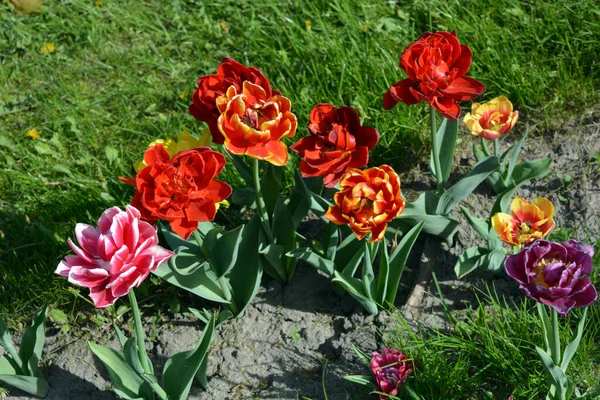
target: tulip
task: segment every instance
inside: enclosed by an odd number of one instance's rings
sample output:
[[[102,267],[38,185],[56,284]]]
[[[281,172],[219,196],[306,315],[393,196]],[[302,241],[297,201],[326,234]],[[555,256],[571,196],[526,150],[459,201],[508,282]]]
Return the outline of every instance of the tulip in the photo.
[[[380,394],[380,400],[384,400],[389,398],[389,396],[396,396],[400,390],[402,384],[412,372],[414,368],[412,361],[399,350],[391,348],[384,348],[381,353],[373,352],[370,365],[374,378],[377,389],[376,390],[380,392],[387,393],[388,395]]]
[[[472,103],[472,112],[465,115],[464,121],[471,133],[489,140],[494,140],[507,133],[514,127],[518,119],[519,111],[513,111],[513,105],[506,97],[501,96],[482,104],[476,103]]]
[[[592,258],[594,251],[592,246],[574,240],[558,243],[545,240],[536,240],[523,248],[519,253],[507,257],[505,264],[505,269],[508,275],[519,282],[519,288],[524,295],[540,303],[545,304],[555,309],[564,318],[573,307],[584,307],[589,305],[597,299],[597,292],[588,275],[592,272],[593,267]]]
[[[370,242],[381,241],[384,236],[387,224],[403,212],[406,203],[401,196],[399,177],[391,167],[387,165],[364,170],[351,169],[344,176],[340,184],[340,191],[334,194],[334,206],[330,206],[325,216],[329,220],[338,225],[348,224],[359,239],[363,239],[367,234],[371,233]]]
[[[117,299],[127,294],[133,287],[137,287],[161,264],[169,259],[174,254],[158,245],[159,240],[155,227],[141,220],[141,212],[129,204],[124,212],[116,206],[105,211],[98,220],[97,227],[80,223],[76,224],[75,233],[79,247],[69,238],[68,243],[75,255],[69,255],[59,263],[55,273],[68,279],[70,283],[90,289],[90,297],[98,309],[114,304]]]
[[[531,203],[520,197],[516,197],[511,204],[511,215],[503,213],[497,213],[491,218],[492,225],[502,241],[507,244],[514,246],[519,246],[537,239],[546,237],[555,227],[555,223],[553,218],[554,210],[553,204],[547,198],[535,198]]]

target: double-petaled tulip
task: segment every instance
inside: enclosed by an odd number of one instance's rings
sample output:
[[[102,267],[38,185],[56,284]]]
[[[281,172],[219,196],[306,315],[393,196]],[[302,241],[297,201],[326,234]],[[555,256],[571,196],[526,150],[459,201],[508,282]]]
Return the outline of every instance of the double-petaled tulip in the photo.
[[[261,160],[265,160],[277,166],[284,166],[288,161],[288,148],[280,139],[287,137],[293,137],[296,131],[297,123],[295,115],[291,113],[291,104],[289,100],[281,95],[269,96],[268,92],[262,87],[247,81],[243,83],[241,93],[233,86],[229,87],[225,95],[217,98],[217,105],[221,115],[217,122],[218,127],[224,138],[224,146],[230,153],[238,155],[246,155]]]
[[[353,108],[344,106],[337,108],[330,104],[319,104],[313,108],[310,115],[309,130],[310,136],[301,139],[290,148],[303,158],[300,163],[300,169],[304,177],[322,176],[324,185],[332,188],[339,182],[346,171],[352,168],[360,168],[368,164],[369,152],[377,143],[379,139],[379,132],[373,127],[361,126],[360,119],[357,112]]]
[[[399,64],[400,68],[406,71],[408,78],[400,81],[391,86],[385,94],[383,100],[385,109],[392,109],[399,101],[410,105],[425,101],[435,108],[446,118],[455,120],[459,117],[461,110],[456,101],[470,101],[485,92],[485,86],[480,82],[472,78],[465,76],[471,65],[472,50],[466,45],[461,45],[457,38],[456,33],[440,32],[432,33],[426,32],[415,42],[409,45],[401,55]]]
[[[208,129],[203,130],[199,139],[197,139],[190,134],[188,129],[184,127],[183,132],[177,135],[177,140],[175,141],[171,139],[164,140],[162,139],[158,139],[149,144],[149,147],[153,147],[157,144],[161,144],[167,151],[171,157],[175,156],[179,152],[199,147],[206,147],[210,146],[210,134]],[[146,162],[143,159],[142,161],[135,163],[134,166],[136,172],[147,166]]]
[[[531,203],[520,197],[516,197],[511,204],[511,215],[503,213],[498,213],[493,216],[491,220],[492,225],[502,241],[507,244],[514,246],[519,246],[537,239],[546,237],[555,227],[555,223],[553,218],[554,210],[553,204],[547,198],[535,198]]]
[[[401,196],[400,179],[393,169],[387,165],[371,168],[365,170],[351,169],[344,176],[340,184],[340,191],[334,194],[334,205],[329,207],[325,217],[336,224],[348,224],[359,239],[363,239],[367,234],[371,232],[370,242],[382,241],[387,224],[403,212],[405,205],[405,201]]]
[[[482,104],[478,103],[473,103],[471,113],[467,113],[464,118],[465,123],[472,134],[482,137],[488,140],[494,140],[507,133],[514,127],[517,122],[519,113],[513,110],[513,105],[506,97],[501,96]]]
[[[542,240],[536,240],[523,248],[519,253],[507,257],[505,264],[505,269],[508,275],[519,282],[519,289],[529,298],[552,307],[563,317],[574,307],[584,307],[589,305],[597,299],[597,292],[588,275],[592,272],[593,267],[592,258],[594,251],[592,246],[573,240],[559,243]]]
[[[230,195],[232,190],[229,185],[214,178],[222,171],[226,162],[225,157],[221,154],[208,148],[202,147],[180,152],[172,158],[160,143],[147,149],[144,155],[144,160],[147,166],[140,170],[134,178],[121,178],[121,180],[136,187],[136,193],[131,204],[139,209],[144,220],[152,223],[161,220],[167,221],[174,232],[186,239],[197,229],[199,222],[213,221],[218,208],[218,204]]]
[[[402,384],[412,372],[414,368],[412,361],[399,350],[392,348],[384,348],[381,353],[373,352],[370,365],[377,389],[375,390],[388,394],[380,394],[380,400],[390,399],[388,395],[392,396],[396,396],[399,392]]]
[[[131,288],[139,286],[151,272],[157,269],[159,265],[169,259],[174,254],[158,245],[159,239],[155,228],[147,222],[142,221],[140,212],[129,204],[124,212],[116,206],[105,211],[98,220],[97,227],[80,223],[76,225],[75,232],[79,247],[69,238],[67,242],[76,255],[69,255],[59,263],[55,273],[68,279],[70,283],[90,289],[90,296],[96,307],[100,308],[114,304],[118,298],[128,294]]]
[[[221,113],[217,107],[216,100],[225,94],[228,89],[232,86],[239,92],[241,91],[243,82],[247,81],[262,87],[268,99],[273,94],[269,82],[258,68],[251,67],[247,67],[230,58],[225,58],[221,63],[217,69],[217,74],[213,74],[202,76],[198,79],[198,86],[192,97],[192,103],[188,109],[188,112],[197,119],[207,123],[214,143],[223,144],[224,139],[217,126],[217,121]]]

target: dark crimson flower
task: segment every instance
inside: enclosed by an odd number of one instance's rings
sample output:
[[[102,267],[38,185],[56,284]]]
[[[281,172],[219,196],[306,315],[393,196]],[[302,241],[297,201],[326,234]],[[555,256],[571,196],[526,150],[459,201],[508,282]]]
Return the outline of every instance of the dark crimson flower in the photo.
[[[325,217],[334,223],[340,225],[348,224],[359,239],[363,239],[367,234],[371,232],[370,242],[381,241],[384,236],[387,224],[403,212],[405,205],[405,201],[401,196],[400,179],[393,169],[387,165],[364,170],[352,169],[345,174],[340,185],[340,191],[334,194],[334,205],[329,207]]]
[[[392,396],[396,396],[400,389],[401,384],[405,381],[412,372],[414,368],[412,361],[399,350],[392,348],[384,348],[381,353],[373,352],[370,365],[378,391],[386,393]],[[389,396],[381,394],[380,400],[389,399]]]
[[[303,158],[299,165],[303,177],[322,176],[325,186],[334,187],[342,178],[346,171],[352,168],[360,168],[368,164],[369,152],[378,142],[380,135],[374,127],[361,126],[359,115],[353,108],[344,106],[337,108],[330,104],[318,104],[311,110],[309,128],[310,136],[301,139],[290,148]]]
[[[222,170],[226,162],[225,157],[221,154],[208,148],[197,148],[180,152],[171,159],[169,154],[162,144],[156,144],[145,151],[144,158],[147,166],[140,170],[135,178],[120,178],[125,182],[134,185],[137,190],[131,204],[140,211],[142,220],[153,223],[160,219],[168,222],[174,232],[186,239],[197,229],[199,222],[213,221],[220,202],[227,198],[233,190],[227,183],[214,179]]]
[[[224,144],[224,138],[219,130],[217,126],[217,121],[221,113],[216,104],[216,99],[226,94],[227,88],[234,86],[238,93],[241,92],[243,82],[248,81],[263,88],[268,98],[279,92],[272,93],[269,82],[258,68],[251,67],[247,67],[230,58],[224,58],[217,70],[217,74],[213,74],[202,76],[198,79],[198,86],[192,97],[192,104],[188,107],[188,112],[197,119],[208,124],[212,137],[213,142],[219,144]]]
[[[383,100],[385,109],[392,109],[399,101],[410,105],[425,101],[435,108],[446,118],[455,120],[459,117],[461,110],[456,101],[470,101],[485,92],[485,86],[480,82],[472,78],[465,76],[471,65],[472,50],[466,45],[461,45],[454,30],[452,33],[445,32],[425,33],[415,42],[411,44],[405,49],[400,58],[399,67],[406,71],[408,78],[400,81],[391,86],[385,94]]]
[[[593,271],[592,258],[594,251],[592,246],[573,240],[560,243],[540,239],[528,244],[519,253],[507,257],[505,264],[505,269],[508,275],[519,282],[519,289],[529,298],[554,308],[563,318],[574,307],[584,307],[589,305],[597,299],[597,292],[588,275]]]

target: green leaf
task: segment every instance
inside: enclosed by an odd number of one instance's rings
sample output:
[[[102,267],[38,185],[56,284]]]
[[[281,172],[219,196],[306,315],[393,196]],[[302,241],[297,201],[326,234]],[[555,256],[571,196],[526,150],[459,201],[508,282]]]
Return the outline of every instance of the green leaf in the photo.
[[[110,146],[105,146],[105,151],[106,157],[109,162],[109,164],[113,164],[114,163],[118,160],[119,156],[119,151],[116,149]]]
[[[329,208],[332,204],[327,200],[319,195],[315,193],[311,193],[311,199],[310,210],[314,212],[317,215],[321,217],[327,212]]]
[[[21,370],[23,365],[22,361],[13,345],[12,338],[4,319],[0,315],[0,344],[7,352],[13,360],[17,366],[19,371]]]
[[[19,375],[20,373],[19,368],[16,364],[8,354],[4,354],[0,356],[0,375]]]
[[[356,237],[355,233],[351,233],[344,238],[340,244],[337,249],[335,258],[334,262],[336,266],[344,268],[350,264],[352,259],[356,260],[355,255],[360,252],[362,258],[363,244]]]
[[[158,224],[159,231],[162,235],[166,241],[170,249],[175,250],[181,247],[185,247],[189,249],[196,248],[199,250],[199,246],[196,245],[190,238],[188,241],[184,240],[181,236],[172,231],[170,225],[163,221],[158,221],[157,226]]]
[[[329,221],[327,225],[326,231],[324,237],[324,243],[325,257],[329,260],[333,261],[335,259],[337,251],[337,247],[339,242],[340,234],[337,225],[330,221]]]
[[[407,260],[411,250],[424,226],[424,222],[421,222],[412,228],[409,232],[404,235],[390,256],[389,263],[389,267],[390,271],[387,292],[385,299],[384,307],[392,307],[396,297],[399,285],[405,266]]]
[[[23,391],[33,395],[41,398],[46,397],[49,387],[47,381],[42,378],[18,375],[0,375],[0,382],[12,387],[17,388]]]
[[[357,347],[353,344],[352,343],[352,348],[355,353],[357,356],[364,364],[369,365],[370,363],[371,357],[368,356]]]
[[[107,347],[88,342],[90,349],[94,354],[105,366],[109,374],[114,390],[118,396],[127,399],[137,399],[142,398],[149,399],[153,399],[153,392],[148,383],[135,373],[127,363],[122,353]]]
[[[57,309],[53,309],[49,311],[48,315],[54,322],[63,324],[68,322],[68,320],[67,315],[61,310]]]
[[[144,370],[141,364],[138,353],[136,339],[135,337],[130,337],[125,343],[123,347],[123,353],[128,365],[138,374],[143,374]]]
[[[294,229],[298,227],[303,218],[307,215],[311,205],[311,193],[305,183],[299,171],[295,170],[294,179],[295,182],[293,190],[290,196],[288,205],[287,206],[292,217]]]
[[[460,208],[465,217],[466,217],[467,221],[481,237],[487,240],[489,231],[489,225],[487,221],[479,218],[473,217],[467,208],[461,206]]]
[[[199,319],[207,325],[214,314],[205,309],[201,311],[191,307],[187,309]],[[225,311],[220,311],[215,319],[215,329],[218,329],[222,323],[229,319],[233,317],[233,314],[228,310],[223,310]]]
[[[483,256],[489,253],[489,250],[479,247],[471,247],[464,251],[460,256],[455,267],[455,271],[456,275],[459,279],[465,276],[474,270],[481,264],[477,264]]]
[[[543,159],[539,159],[532,161],[519,163],[515,168],[511,176],[516,185],[520,185],[526,181],[540,178],[544,176],[549,172],[552,159],[550,158]]]
[[[519,189],[520,185],[519,185],[509,188],[500,194],[497,197],[491,212],[492,216],[496,214],[501,212],[505,212],[508,208],[511,199],[515,192]]]
[[[592,400],[597,400],[600,396],[600,383],[599,385],[595,385],[591,387],[585,392],[581,398],[581,399]]]
[[[212,249],[211,253],[210,262],[218,278],[228,274],[231,269],[234,266],[239,254],[239,247],[242,239],[243,225],[229,231],[228,231],[218,238]]]
[[[241,314],[257,293],[263,273],[263,266],[261,258],[257,251],[261,243],[260,239],[262,227],[258,216],[256,213],[243,229],[241,241],[238,252],[238,256],[234,266],[230,271],[229,280],[231,286],[233,290],[232,295],[237,305],[239,314]]]
[[[258,249],[259,254],[263,255],[265,261],[264,268],[268,275],[282,282],[286,282],[288,278],[286,271],[286,260],[284,247],[276,244],[270,244],[266,246]]]
[[[243,188],[236,190],[232,193],[231,198],[231,202],[237,205],[245,206],[250,207],[255,207],[256,193],[255,189],[251,188]]]
[[[378,312],[377,304],[371,299],[367,295],[364,290],[364,286],[361,280],[348,276],[343,275],[336,271],[334,271],[334,282],[339,282],[344,289],[353,297],[364,307],[366,311],[375,316]]]
[[[202,239],[201,248],[202,252],[206,258],[206,259],[210,260],[212,253],[214,247],[224,228],[221,226],[216,226],[204,235]]]
[[[353,256],[347,263],[343,264],[336,264],[336,266],[342,267],[342,274],[345,276],[354,276],[364,256],[364,252],[359,249],[359,250],[355,252]],[[357,239],[356,241],[360,243]],[[337,270],[341,268],[336,268]]]
[[[197,268],[194,272],[186,275],[180,273],[167,262],[160,265],[153,273],[166,281],[176,286],[184,289],[196,295],[211,301],[222,303],[230,303],[225,299],[224,294],[220,286],[217,282],[217,278],[214,272],[209,268],[208,263],[204,264],[202,268]]]
[[[205,268],[207,264],[206,258],[197,254],[186,247],[183,246],[176,249],[173,256],[167,261],[168,266],[179,274],[184,275],[190,275],[195,273],[198,269]]]
[[[437,204],[436,214],[441,215],[448,215],[458,203],[470,195],[472,191],[492,173],[499,168],[498,158],[494,156],[490,156],[475,165],[471,171],[471,172],[450,188],[440,197],[438,205]]]
[[[193,381],[202,363],[207,356],[209,347],[212,339],[215,325],[215,320],[213,316],[207,325],[195,349],[193,350],[176,354],[166,362],[163,372],[163,388],[168,395],[170,400],[183,400],[187,399]]]
[[[283,250],[282,255],[297,248],[296,235],[293,218],[288,207],[282,205],[278,207],[274,213],[274,218],[272,226],[272,232],[274,240],[274,244],[283,246]],[[284,257],[281,261],[285,264],[285,272],[288,282],[293,277],[295,268],[296,260],[292,258],[288,258]]]
[[[364,254],[362,272],[362,281],[365,293],[368,298],[374,300],[373,291],[377,288],[372,288],[372,284],[374,283],[374,274],[373,269],[372,260],[375,256],[370,248],[373,244],[365,240],[364,243]]]
[[[270,163],[264,163],[266,164],[261,182],[261,191],[269,218],[273,215],[275,208],[280,196],[279,194],[283,172],[283,168],[274,165]]]
[[[478,162],[489,156],[489,154],[486,156],[483,151],[481,146],[480,146],[475,143],[473,143],[472,147],[475,158],[477,162]]]
[[[234,155],[230,153],[225,150],[239,174],[246,183],[249,186],[253,187],[254,185],[253,173],[250,167],[244,162],[243,157]]]
[[[43,306],[34,316],[32,324],[28,326],[24,333],[19,352],[20,358],[23,364],[23,375],[42,377],[38,369],[38,363],[42,356],[42,353],[45,342],[45,325],[47,310],[47,306]]]
[[[520,140],[514,145],[514,149],[512,153],[512,156],[507,169],[506,174],[504,181],[504,185],[508,186],[510,184],[513,172],[523,143],[528,135],[528,129]]]
[[[34,147],[37,152],[41,155],[54,155],[57,153],[56,152],[52,147],[47,144],[42,142],[39,142],[35,144],[34,143]]]
[[[371,389],[375,389],[376,387],[374,383],[373,382],[373,377],[368,375],[344,375],[346,376],[342,376],[342,378],[348,381],[369,387]]]
[[[578,347],[582,338],[585,322],[587,314],[587,307],[583,309],[583,313],[578,323],[577,328],[576,335],[574,339],[566,347],[563,355],[561,364],[560,368],[566,373],[571,360],[577,350]]]
[[[120,344],[122,349],[124,349],[124,347],[128,339],[127,338],[119,327],[117,326],[115,321],[113,321],[113,327],[115,331],[117,338]]]
[[[376,295],[375,298],[378,304],[384,305],[388,288],[390,271],[389,266],[389,256],[387,246],[387,242],[384,236],[382,243],[380,254],[379,269],[377,279]]]
[[[486,269],[490,271],[496,271],[501,270],[504,266],[504,261],[507,255],[506,250],[502,248],[498,248],[485,255],[484,260],[481,262],[485,264],[481,264],[476,267],[481,267]]]
[[[447,183],[452,167],[453,159],[458,133],[458,120],[450,120],[445,117],[436,134],[436,143],[438,146],[438,152],[440,159],[441,177],[435,177],[441,181],[443,186]],[[431,170],[434,171],[433,164],[433,150],[432,148],[430,163],[432,167]]]
[[[559,367],[555,365],[550,355],[540,348],[536,346],[536,350],[542,361],[542,363],[549,377],[555,385],[557,391],[555,395],[555,399],[564,399],[567,391],[568,379],[563,371]]]
[[[296,249],[287,253],[286,256],[293,257],[306,261],[319,270],[325,273],[332,278],[335,267],[333,262],[317,254],[314,250],[310,248],[305,247],[303,248]]]

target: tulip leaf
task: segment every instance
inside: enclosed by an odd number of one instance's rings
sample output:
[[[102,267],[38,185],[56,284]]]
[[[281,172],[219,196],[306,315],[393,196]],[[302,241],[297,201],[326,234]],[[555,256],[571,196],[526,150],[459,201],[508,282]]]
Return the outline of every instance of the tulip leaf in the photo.
[[[480,265],[479,262],[483,256],[489,253],[489,250],[479,247],[471,247],[464,251],[460,256],[455,267],[455,271],[456,275],[459,279],[465,276],[474,270]]]
[[[251,188],[240,188],[242,189],[234,190],[230,198],[232,203],[238,205],[250,207],[254,208],[256,199],[256,193],[255,189]]]
[[[462,206],[460,208],[465,217],[467,221],[476,232],[483,238],[487,240],[489,231],[489,226],[488,222],[482,219],[472,216],[468,209]]]
[[[482,160],[487,157],[484,153],[481,146],[479,146],[475,143],[474,142],[472,148],[476,161],[478,162]]]
[[[241,240],[238,251],[238,256],[233,267],[230,272],[229,278],[229,282],[232,288],[232,295],[238,309],[238,312],[236,316],[242,314],[245,309],[257,293],[263,273],[263,267],[262,258],[257,251],[261,244],[261,236],[262,228],[258,214],[255,214],[252,218],[246,225],[241,234]]]
[[[45,340],[45,326],[47,310],[47,306],[44,306],[36,312],[31,325],[27,327],[23,336],[19,352],[19,356],[23,364],[22,368],[24,375],[39,377],[42,377],[38,369],[38,363],[41,358]]]
[[[4,319],[0,315],[0,346],[4,348],[12,359],[16,365],[19,372],[22,368],[22,362],[20,357],[13,345],[12,338]]]
[[[124,334],[121,329],[117,326],[114,320],[113,321],[113,327],[115,331],[117,337],[122,349],[124,349],[124,347],[128,339]]]
[[[209,261],[215,272],[218,279],[228,274],[235,264],[238,257],[240,244],[242,239],[243,225],[241,225],[225,233],[217,239],[216,243],[212,247]]]
[[[489,250],[496,249],[504,249],[503,244],[498,234],[491,224],[492,223],[488,223],[489,227],[487,241]]]
[[[259,248],[258,252],[264,256],[265,262],[264,266],[266,271],[268,275],[283,282],[287,282],[287,277],[285,261],[285,251],[284,247],[279,245],[274,244],[270,244],[265,247]]]
[[[329,220],[324,237],[324,244],[325,256],[327,259],[332,261],[335,260],[340,234],[337,225],[330,221]]]
[[[497,271],[502,269],[504,265],[504,261],[507,255],[506,251],[502,247],[500,248],[494,249],[489,253],[485,255],[482,261],[482,264],[477,266],[478,267],[480,266],[490,271]]]
[[[157,224],[160,232],[166,241],[170,249],[175,250],[180,247],[184,246],[189,247],[188,242],[184,240],[181,236],[172,231],[169,224],[163,221],[158,221]]]
[[[254,181],[252,169],[245,163],[243,157],[234,155],[230,153],[225,150],[239,174],[248,186],[254,186]]]
[[[206,259],[210,260],[212,257],[213,247],[214,247],[224,228],[221,226],[216,226],[204,235],[201,245],[201,250]]]
[[[206,309],[200,310],[191,307],[187,309],[199,319],[206,324],[208,324],[210,320],[214,315]],[[218,329],[222,323],[229,319],[233,317],[233,314],[228,310],[223,310],[225,311],[220,311],[217,315],[215,319],[215,329]]]
[[[180,275],[190,275],[195,273],[199,269],[205,267],[206,263],[206,259],[204,256],[194,253],[187,247],[179,247],[174,251],[174,255],[168,260],[166,264]]]
[[[587,314],[587,306],[583,311],[582,315],[578,323],[577,328],[576,335],[574,339],[569,343],[565,349],[560,367],[562,371],[566,373],[571,360],[578,348],[583,335],[583,331]]]
[[[266,163],[262,179],[260,184],[262,197],[263,197],[268,215],[272,216],[274,212],[280,196],[279,195],[283,172],[283,168],[274,165],[270,163]]]
[[[436,136],[437,152],[440,158],[441,176],[436,176],[436,179],[441,182],[443,187],[447,183],[452,168],[453,160],[458,133],[458,120],[450,120],[445,118],[437,131]],[[432,171],[435,171],[433,157],[433,148],[432,150],[430,160],[430,166]],[[436,174],[440,175],[440,172],[436,171]]]
[[[346,375],[342,377],[342,378],[348,381],[369,387],[371,389],[375,389],[376,387],[374,383],[373,382],[373,377],[368,375]]]
[[[215,318],[213,316],[205,328],[201,338],[198,343],[195,349],[177,354],[168,359],[164,367],[163,374],[163,387],[168,396],[169,400],[182,400],[187,399],[193,381],[202,363],[208,356],[208,350],[212,339],[215,326]]]
[[[324,198],[317,194],[313,192],[311,194],[311,199],[310,210],[314,212],[317,215],[322,217],[328,210],[332,204]]]
[[[20,373],[18,366],[15,363],[9,355],[5,354],[4,354],[0,356],[0,375],[19,375]]]
[[[387,286],[387,293],[385,297],[385,302],[381,304],[386,308],[393,306],[395,301],[401,278],[409,255],[412,248],[424,226],[425,222],[421,222],[415,226],[407,233],[403,237],[391,254],[389,260],[389,267],[390,271]]]
[[[542,363],[549,377],[553,382],[556,389],[555,398],[559,399],[563,399],[567,391],[568,383],[568,379],[563,370],[559,367],[555,365],[553,361],[551,356],[545,351],[539,347],[536,346],[536,350],[542,361]]]
[[[297,249],[287,252],[286,256],[293,257],[303,260],[311,264],[312,266],[325,273],[330,277],[333,276],[335,265],[332,261],[325,258],[316,253],[313,249],[306,247]]]
[[[542,159],[538,159],[533,161],[519,163],[515,167],[511,177],[516,185],[520,185],[526,181],[540,178],[544,176],[549,172],[552,159],[550,158],[546,158]]]
[[[511,159],[509,163],[504,181],[504,186],[509,186],[517,160],[521,150],[522,145],[528,135],[528,129],[526,132],[518,142],[514,146]]]
[[[353,297],[364,307],[366,311],[375,316],[378,312],[377,304],[371,299],[367,295],[364,290],[364,286],[359,279],[348,276],[341,274],[337,271],[334,271],[334,282],[339,282],[344,289]]]
[[[337,249],[335,258],[334,262],[336,266],[340,266],[345,269],[350,263],[351,265],[351,260],[355,259],[355,255],[358,253],[362,254],[363,245],[356,237],[355,233],[351,233],[344,238],[340,244]],[[354,274],[345,274],[351,276]]]
[[[343,266],[342,273],[345,276],[354,276],[364,256],[364,252],[359,250],[354,253],[352,258],[345,264],[335,264],[339,266]]]
[[[160,265],[153,273],[169,283],[184,289],[196,295],[211,301],[222,303],[230,303],[225,299],[223,291],[217,281],[216,275],[209,267],[208,263],[204,263],[190,274],[182,274],[172,267],[171,263],[167,262]]]
[[[297,228],[310,209],[311,203],[311,194],[300,173],[296,169],[294,177],[295,184],[292,193],[291,193],[287,207],[292,217],[294,229]]]
[[[471,172],[450,188],[440,197],[438,205],[437,204],[436,214],[441,215],[448,215],[457,204],[471,194],[471,192],[493,172],[499,168],[498,158],[494,156],[490,156],[475,165],[471,171]]]
[[[360,360],[366,365],[369,365],[370,363],[371,357],[370,357],[353,344],[352,343],[352,348],[355,353]]]
[[[511,199],[514,194],[519,188],[522,185],[519,185],[509,188],[500,194],[498,196],[492,208],[491,216],[496,214],[505,212],[508,208]]]
[[[380,254],[379,265],[379,269],[377,278],[376,299],[377,303],[383,305],[385,304],[386,295],[388,290],[390,270],[389,265],[389,257],[386,238],[384,237],[381,248]]]
[[[296,234],[295,229],[294,222],[291,212],[281,201],[275,210],[272,228],[272,232],[275,244],[283,247],[282,255],[297,248]],[[285,274],[287,282],[292,279],[295,270],[296,260],[288,257],[282,257],[280,260],[285,267]]]
[[[131,336],[125,343],[123,347],[123,353],[128,365],[137,373],[140,374],[144,373],[144,370],[142,366],[140,361],[137,347],[136,338]]]
[[[374,243],[370,243],[365,240],[364,243],[364,254],[362,272],[362,281],[363,285],[366,295],[369,299],[374,299],[373,292],[372,283],[374,283],[374,275],[372,261],[375,257],[374,252],[372,249]]]
[[[127,399],[135,399],[142,398],[149,399],[153,398],[153,392],[149,384],[142,379],[127,363],[122,353],[107,347],[88,342],[90,349],[94,354],[105,366],[109,374],[114,390],[118,396]]]
[[[27,376],[19,375],[8,375],[0,374],[0,382],[9,386],[16,388],[40,398],[46,397],[49,387],[47,381],[42,378],[36,377]]]

